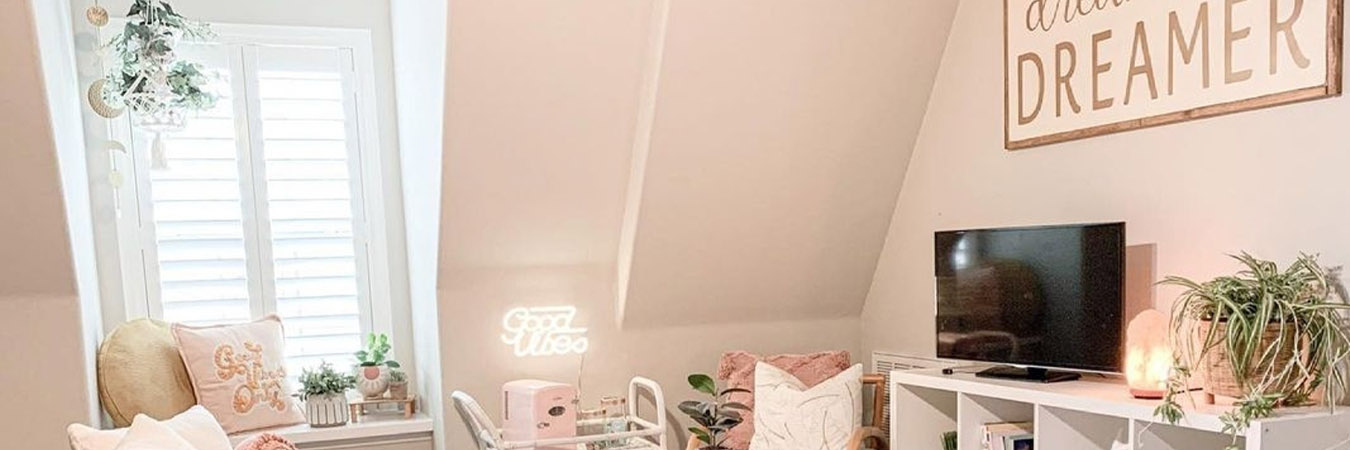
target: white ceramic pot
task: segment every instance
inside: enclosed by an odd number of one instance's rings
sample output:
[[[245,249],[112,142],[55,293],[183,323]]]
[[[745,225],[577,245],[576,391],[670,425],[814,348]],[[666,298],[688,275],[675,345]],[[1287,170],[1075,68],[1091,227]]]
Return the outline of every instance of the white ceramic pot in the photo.
[[[387,372],[385,368],[376,366],[359,366],[357,375],[358,379],[357,388],[364,398],[369,399],[381,398],[388,388],[389,384]]]
[[[330,394],[321,396],[309,396],[305,401],[307,416],[311,427],[332,427],[345,425],[349,420],[349,404],[344,394]]]

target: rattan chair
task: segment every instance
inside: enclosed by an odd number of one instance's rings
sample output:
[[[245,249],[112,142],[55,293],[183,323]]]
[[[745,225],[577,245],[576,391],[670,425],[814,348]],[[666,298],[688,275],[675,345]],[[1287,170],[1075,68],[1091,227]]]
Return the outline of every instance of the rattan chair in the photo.
[[[885,411],[886,385],[885,376],[880,374],[863,374],[862,379],[863,388],[872,387],[873,393],[871,414],[864,417],[863,426],[854,431],[848,445],[847,450],[862,450],[866,449],[889,450],[889,439],[881,428]],[[698,450],[703,443],[695,437],[691,437],[687,445],[687,450]]]

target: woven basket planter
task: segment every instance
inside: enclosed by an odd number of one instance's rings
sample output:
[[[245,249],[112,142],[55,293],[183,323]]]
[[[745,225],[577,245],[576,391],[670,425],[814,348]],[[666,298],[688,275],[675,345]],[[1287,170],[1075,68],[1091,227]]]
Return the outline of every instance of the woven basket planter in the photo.
[[[1245,397],[1249,385],[1253,387],[1259,383],[1264,374],[1265,365],[1253,365],[1240,378],[1231,365],[1227,347],[1222,343],[1222,336],[1226,335],[1227,324],[1220,322],[1215,331],[1221,342],[1206,353],[1204,364],[1204,377],[1205,381],[1204,392],[1213,395],[1235,398]],[[1275,355],[1274,364],[1278,367],[1282,367],[1295,357],[1295,338],[1291,336],[1292,330],[1285,330],[1286,339],[1281,343],[1281,347]],[[1279,336],[1281,332],[1279,324],[1272,324],[1267,326],[1260,344],[1256,348],[1252,360],[1265,353]],[[1211,322],[1205,321],[1199,325],[1200,340],[1209,334],[1210,327],[1216,326]],[[1286,386],[1277,383],[1267,387],[1264,393],[1287,392]]]

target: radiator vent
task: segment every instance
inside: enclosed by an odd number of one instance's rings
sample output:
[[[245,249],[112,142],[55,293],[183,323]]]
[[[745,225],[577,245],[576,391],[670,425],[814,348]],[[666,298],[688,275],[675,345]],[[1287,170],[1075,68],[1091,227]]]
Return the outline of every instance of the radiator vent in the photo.
[[[891,371],[898,371],[952,367],[958,365],[951,361],[925,357],[920,357],[889,352],[873,351],[872,356],[872,372],[881,374],[886,377],[886,387],[885,410],[883,414],[883,422],[879,425],[886,435],[890,434],[890,406],[892,392]]]

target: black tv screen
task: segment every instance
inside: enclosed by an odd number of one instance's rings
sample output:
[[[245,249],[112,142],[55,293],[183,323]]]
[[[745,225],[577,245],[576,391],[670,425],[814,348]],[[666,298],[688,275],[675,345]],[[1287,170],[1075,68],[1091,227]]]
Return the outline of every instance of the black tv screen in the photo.
[[[1097,224],[949,231],[935,232],[935,266],[937,309],[937,355],[942,358],[998,363],[1039,368],[1061,368],[1107,372],[1121,372],[1123,346],[1125,223]]]

